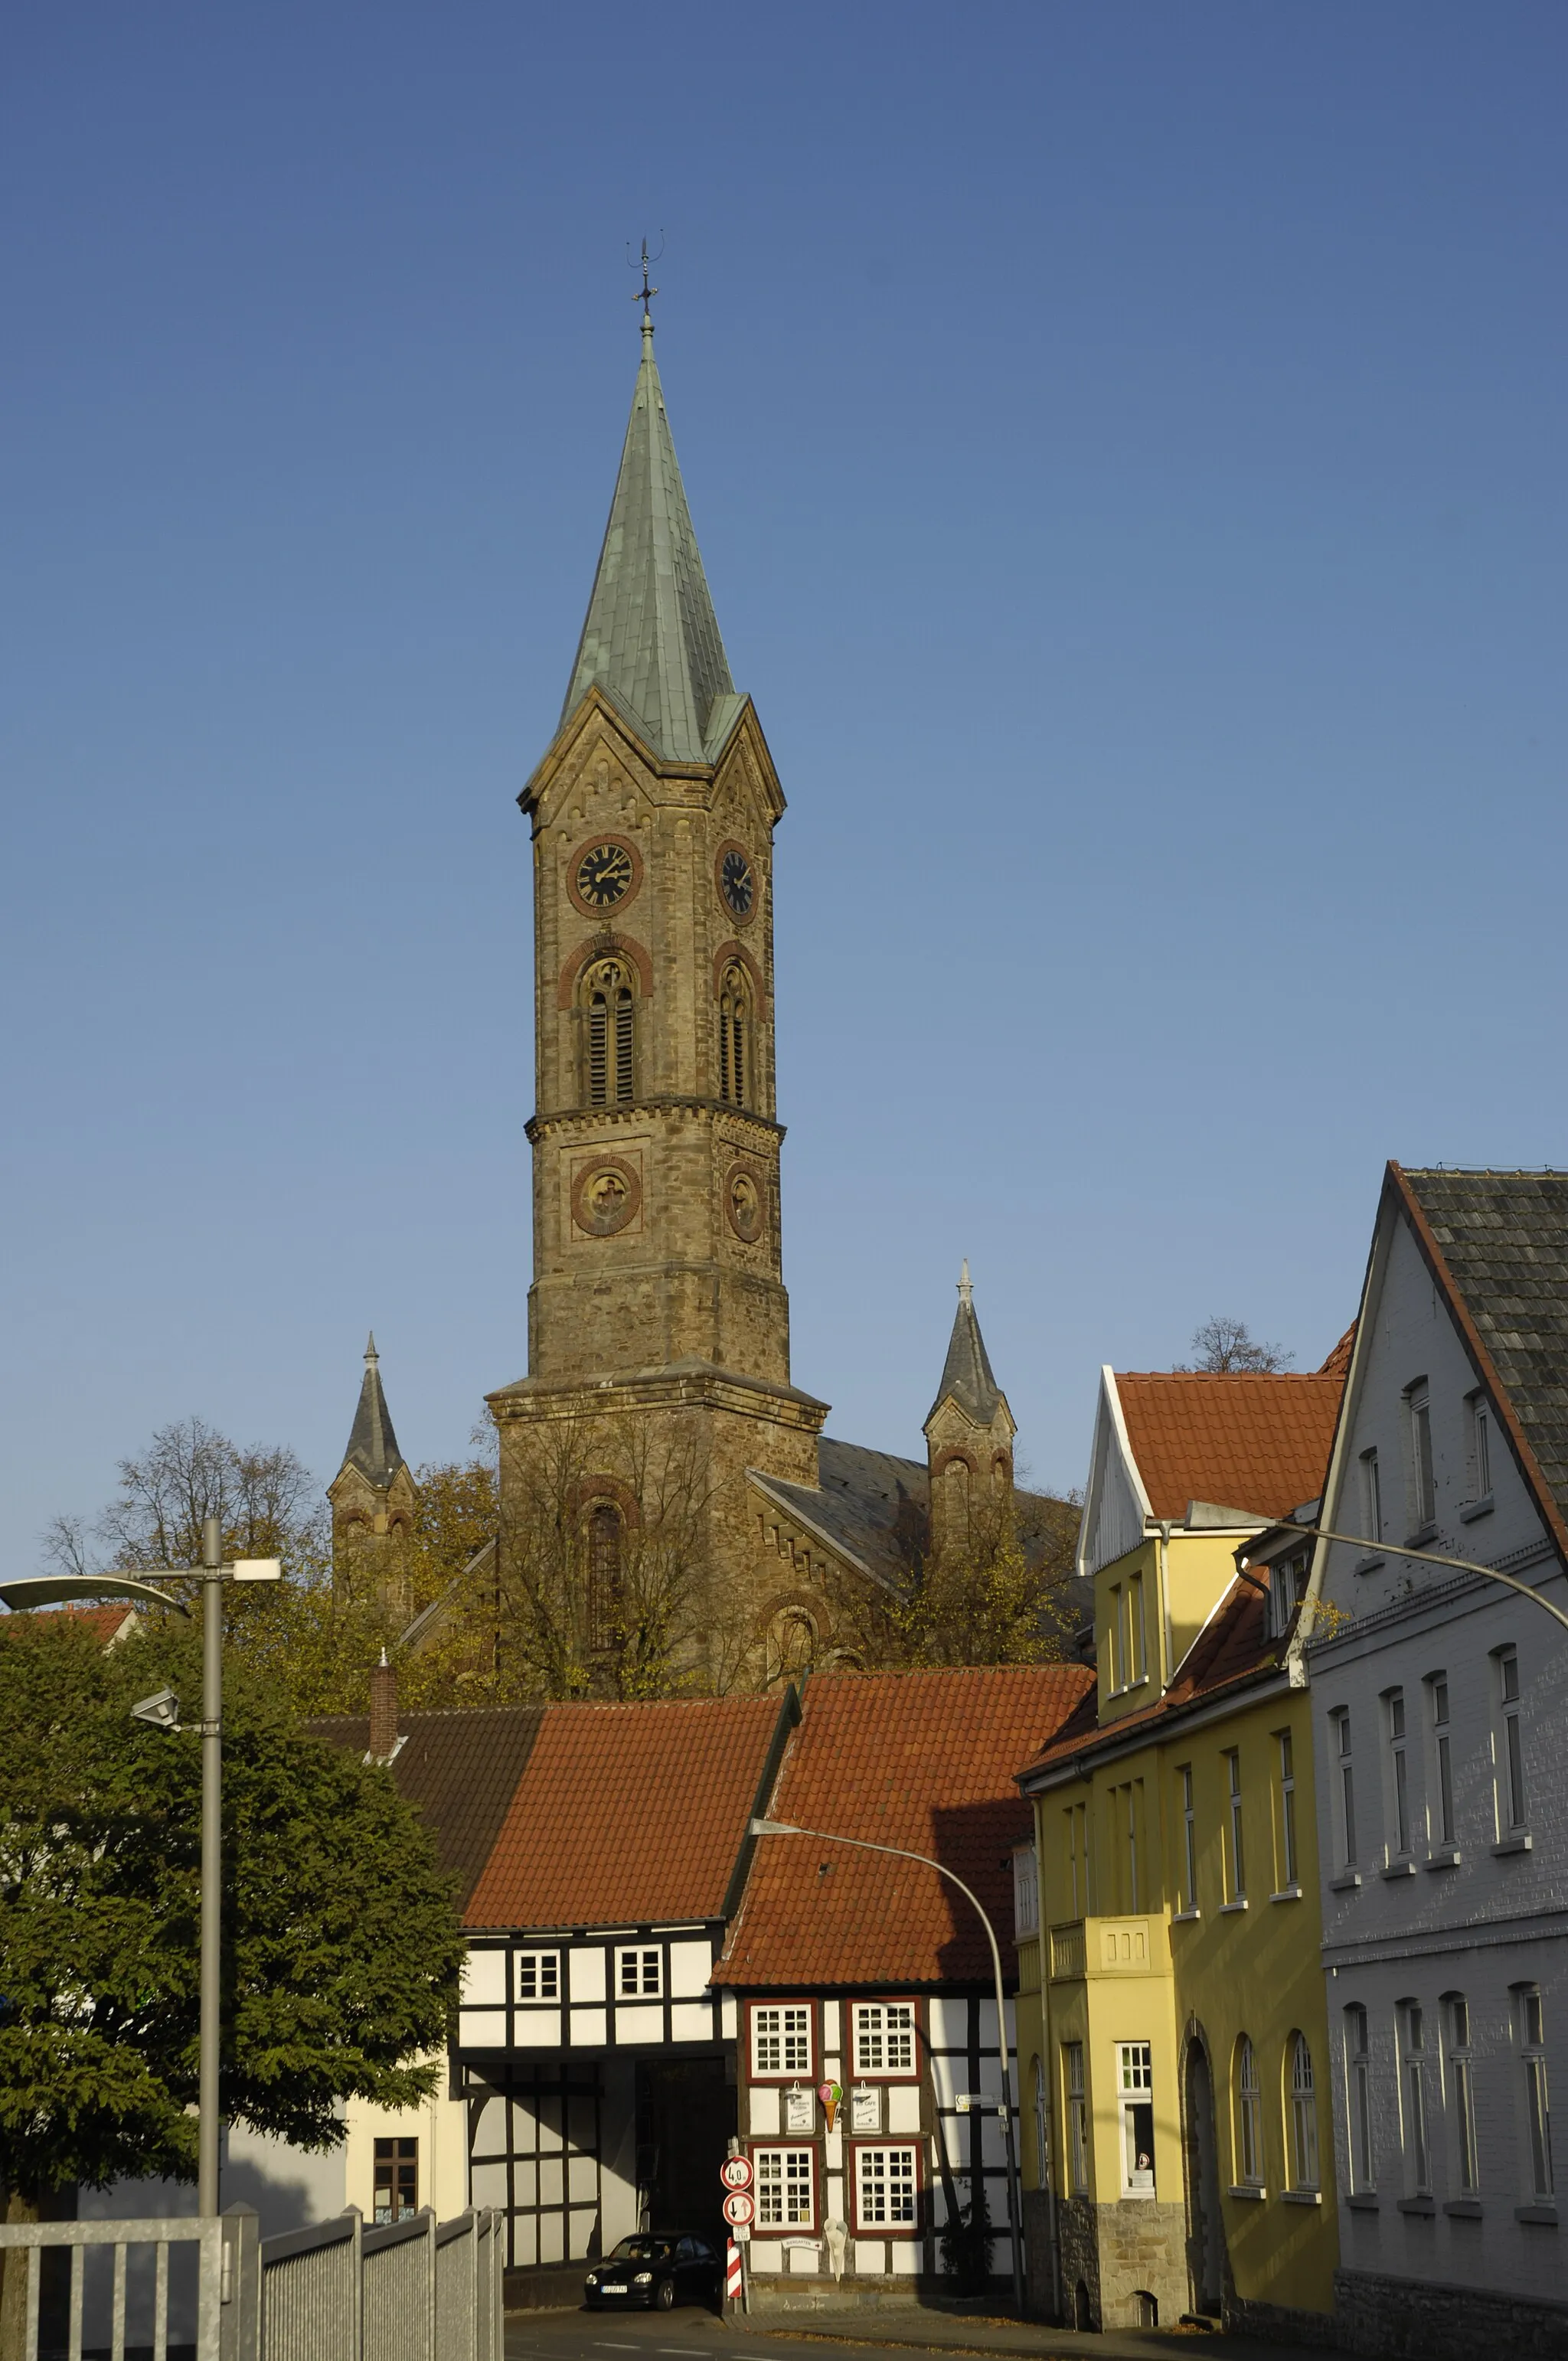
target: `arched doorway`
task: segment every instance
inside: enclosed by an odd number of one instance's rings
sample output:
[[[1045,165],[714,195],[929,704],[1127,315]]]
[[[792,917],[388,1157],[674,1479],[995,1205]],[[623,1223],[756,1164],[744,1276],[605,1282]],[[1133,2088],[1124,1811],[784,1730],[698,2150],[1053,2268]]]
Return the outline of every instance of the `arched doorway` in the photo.
[[[1188,2224],[1187,2250],[1193,2312],[1216,2320],[1221,2317],[1226,2262],[1223,2219],[1221,2210],[1218,2144],[1212,2072],[1205,2037],[1196,2026],[1189,2033],[1183,2081]]]

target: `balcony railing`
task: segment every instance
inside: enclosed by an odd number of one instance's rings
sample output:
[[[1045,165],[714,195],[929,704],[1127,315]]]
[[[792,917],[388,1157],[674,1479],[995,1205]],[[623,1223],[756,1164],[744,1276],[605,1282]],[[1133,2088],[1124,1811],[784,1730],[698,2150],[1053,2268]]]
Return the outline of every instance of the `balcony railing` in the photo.
[[[1052,1926],[1049,1930],[1050,1965],[1049,1972],[1053,1980],[1082,1978],[1086,1971],[1085,1923],[1082,1918]]]
[[[1145,1916],[1082,1918],[1056,1924],[1049,1928],[1049,1974],[1053,1981],[1073,1980],[1086,1976],[1147,1974],[1155,1965],[1150,1920]]]

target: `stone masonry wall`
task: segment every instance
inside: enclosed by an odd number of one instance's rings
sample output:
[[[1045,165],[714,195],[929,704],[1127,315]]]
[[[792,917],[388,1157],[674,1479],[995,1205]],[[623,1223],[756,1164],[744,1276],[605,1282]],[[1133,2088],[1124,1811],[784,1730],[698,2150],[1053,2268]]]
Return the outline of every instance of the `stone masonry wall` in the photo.
[[[1364,2356],[1408,2356],[1408,2361],[1471,2361],[1486,2351],[1505,2351],[1512,2361],[1568,2361],[1568,2302],[1550,2303],[1429,2281],[1342,2270],[1334,2275],[1340,2344],[1348,2351]]]

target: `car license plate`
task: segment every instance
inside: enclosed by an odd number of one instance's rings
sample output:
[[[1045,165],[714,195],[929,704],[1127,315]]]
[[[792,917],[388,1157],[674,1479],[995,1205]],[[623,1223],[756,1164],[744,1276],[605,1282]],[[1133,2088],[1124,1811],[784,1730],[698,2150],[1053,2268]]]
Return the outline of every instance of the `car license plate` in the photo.
[[[617,2295],[628,2292],[628,2289],[626,2283],[618,2283],[603,2282],[600,2289],[600,2293]]]

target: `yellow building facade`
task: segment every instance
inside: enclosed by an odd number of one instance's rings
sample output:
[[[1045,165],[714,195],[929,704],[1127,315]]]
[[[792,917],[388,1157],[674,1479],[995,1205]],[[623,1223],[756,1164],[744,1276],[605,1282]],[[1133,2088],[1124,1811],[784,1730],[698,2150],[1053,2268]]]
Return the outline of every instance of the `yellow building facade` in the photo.
[[[1124,1379],[1105,1372],[1080,1565],[1094,1580],[1097,1686],[1073,1721],[1021,1776],[1035,1808],[1038,1927],[1021,1936],[1018,2048],[1024,2103],[1034,2135],[1023,2143],[1034,2305],[1087,2328],[1174,2324],[1185,2315],[1331,2342],[1336,2243],[1325,2004],[1320,1959],[1310,1709],[1293,1636],[1306,1560],[1299,1543],[1264,1542],[1261,1570],[1240,1581],[1234,1554],[1274,1516],[1291,1514],[1326,1461],[1339,1377],[1214,1378],[1186,1373]]]

